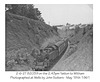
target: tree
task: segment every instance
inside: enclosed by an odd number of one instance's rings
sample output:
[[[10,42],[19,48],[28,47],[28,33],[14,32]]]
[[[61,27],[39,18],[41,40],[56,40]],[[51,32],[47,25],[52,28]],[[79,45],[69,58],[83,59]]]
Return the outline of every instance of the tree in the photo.
[[[28,11],[29,11],[27,15],[28,18],[32,18],[33,19],[38,20],[36,12],[36,9],[32,6],[34,5],[28,5]]]
[[[7,4],[5,5],[6,9],[5,8],[6,12],[8,12],[19,15],[27,17],[35,20],[39,20],[44,22],[44,20],[41,16],[41,14],[39,10],[37,9],[39,8],[34,8],[34,5],[32,4]]]
[[[5,4],[5,9],[6,11],[12,8],[11,5],[12,4]]]
[[[55,31],[57,32],[58,29],[57,26],[52,26]]]
[[[78,33],[80,29],[79,25],[76,25],[75,28],[75,33],[77,34]]]

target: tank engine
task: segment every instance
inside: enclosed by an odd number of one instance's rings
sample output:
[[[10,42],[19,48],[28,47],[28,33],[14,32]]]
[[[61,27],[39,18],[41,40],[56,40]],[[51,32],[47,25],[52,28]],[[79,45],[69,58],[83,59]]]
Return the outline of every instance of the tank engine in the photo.
[[[41,70],[45,70],[50,67],[50,65],[51,61],[55,60],[58,56],[62,55],[62,54],[65,50],[66,48],[67,50],[68,44],[68,39],[64,41],[62,41],[60,42],[55,44],[55,45],[45,47],[47,48],[41,49],[40,50],[40,54],[36,55],[35,58],[36,58],[35,65],[33,69],[37,71]]]

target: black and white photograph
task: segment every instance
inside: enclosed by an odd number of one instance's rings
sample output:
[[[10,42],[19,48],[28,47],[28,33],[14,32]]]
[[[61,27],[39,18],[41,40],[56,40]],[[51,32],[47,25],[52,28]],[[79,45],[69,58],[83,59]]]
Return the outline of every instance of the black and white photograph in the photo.
[[[5,4],[5,71],[93,71],[93,4],[33,4],[19,4],[15,3],[17,4]]]

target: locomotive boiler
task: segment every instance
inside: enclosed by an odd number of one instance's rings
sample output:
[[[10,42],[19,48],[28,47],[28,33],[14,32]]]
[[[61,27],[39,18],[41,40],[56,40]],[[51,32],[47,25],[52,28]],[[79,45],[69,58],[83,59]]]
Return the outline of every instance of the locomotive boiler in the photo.
[[[55,60],[57,60],[58,57],[61,57],[63,55],[64,51],[66,51],[67,48],[68,47],[68,39],[63,41],[59,42],[51,46],[47,46],[46,48],[40,50],[40,54],[37,56],[37,58],[36,58],[36,64],[34,68],[34,70],[39,71],[42,70],[44,71],[46,70],[52,66],[52,63],[54,63]],[[53,62],[51,63],[51,62]]]

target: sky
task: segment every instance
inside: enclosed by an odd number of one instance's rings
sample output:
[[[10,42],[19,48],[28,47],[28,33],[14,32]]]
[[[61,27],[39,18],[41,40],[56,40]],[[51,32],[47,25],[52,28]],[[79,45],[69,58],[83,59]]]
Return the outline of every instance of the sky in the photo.
[[[39,8],[40,12],[41,10],[42,16],[47,24],[54,25],[66,25],[66,23],[75,24],[83,23],[81,24],[93,23],[93,5],[89,4],[91,5],[85,4],[35,4],[35,7],[38,8]]]

